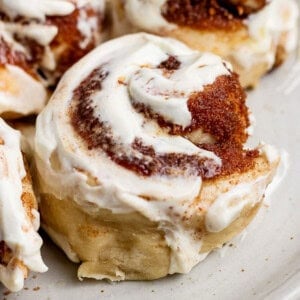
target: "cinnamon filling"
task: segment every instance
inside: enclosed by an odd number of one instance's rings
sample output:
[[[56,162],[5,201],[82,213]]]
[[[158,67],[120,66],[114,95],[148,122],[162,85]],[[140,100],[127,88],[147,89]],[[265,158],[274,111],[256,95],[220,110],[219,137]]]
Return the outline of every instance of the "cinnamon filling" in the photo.
[[[260,10],[267,4],[267,0],[219,0],[219,1],[223,6],[228,8],[231,11],[240,16],[247,16],[252,13],[254,13]]]
[[[207,133],[211,134],[216,140],[220,144],[231,142],[241,145],[247,140],[247,134],[244,130],[249,126],[248,111],[245,101],[246,96],[238,81],[238,76],[234,73],[229,76],[227,75],[219,76],[213,84],[207,85],[205,86],[203,91],[192,95],[188,101],[188,108],[192,115],[192,124],[184,131],[189,132],[201,128]]]
[[[180,65],[181,65],[180,61],[177,60],[175,56],[172,56],[170,55],[167,60],[166,60],[162,62],[158,65],[158,68],[163,69],[167,69],[165,70],[171,71],[179,69]]]
[[[134,140],[129,151],[124,151],[123,146],[117,142],[110,127],[100,120],[102,116],[95,116],[91,98],[94,93],[100,90],[102,83],[108,75],[108,72],[101,68],[96,69],[85,79],[81,83],[74,91],[73,95],[73,99],[70,112],[71,123],[74,129],[85,142],[89,150],[100,148],[103,151],[117,164],[142,176],[151,176],[156,174],[165,175],[183,175],[187,176],[194,175],[199,175],[209,178],[213,176],[219,171],[213,160],[207,159],[201,159],[196,155],[190,155],[174,153],[162,154],[157,154],[152,146],[146,145],[138,139]]]
[[[188,101],[188,108],[192,115],[192,121],[191,125],[185,128],[167,121],[160,115],[152,111],[150,107],[133,101],[133,105],[137,111],[143,114],[145,118],[154,120],[158,123],[160,127],[165,128],[169,134],[176,135],[186,135],[200,128],[203,132],[212,135],[217,143],[233,142],[242,146],[247,139],[247,135],[245,129],[250,125],[248,117],[248,110],[245,102],[246,96],[244,91],[240,86],[237,75],[233,72],[230,76],[226,75],[219,76],[213,83],[204,87],[203,91],[192,94]]]
[[[211,30],[215,29],[222,30],[229,30],[234,31],[244,27],[243,21],[249,14],[257,11],[262,8],[266,4],[266,0],[254,0],[250,1],[236,0],[167,0],[165,5],[162,9],[162,16],[169,22],[177,24],[181,26],[187,26],[203,30]],[[255,3],[249,6],[249,2],[253,2]]]
[[[212,178],[222,174],[230,174],[236,172],[242,172],[252,167],[254,162],[254,158],[258,155],[257,151],[243,151],[243,144],[247,138],[245,130],[249,124],[247,107],[245,105],[245,94],[239,84],[237,75],[233,74],[229,76],[219,76],[213,84],[205,86],[202,92],[192,94],[188,102],[188,107],[192,115],[192,124],[187,128],[168,123],[160,116],[154,113],[148,108],[142,105],[133,105],[139,113],[143,113],[146,118],[155,119],[161,128],[166,128],[170,134],[184,136],[189,133],[200,128],[214,137],[217,143],[210,145],[206,144],[197,146],[213,152],[220,157],[223,161],[221,170],[212,159],[200,159],[199,156],[176,153],[158,154],[151,145],[146,145],[140,140],[136,138],[127,150],[118,140],[107,123],[101,121],[101,116],[95,115],[93,105],[92,96],[102,88],[102,83],[109,74],[104,65],[90,73],[73,92],[73,98],[70,109],[70,121],[75,131],[83,140],[89,150],[100,149],[117,164],[142,176],[151,176],[156,174],[165,175],[199,175],[203,178]],[[173,56],[166,61],[158,65],[169,70],[179,68],[180,64]]]
[[[222,159],[222,165],[219,173],[216,177],[229,175],[235,173],[243,173],[248,170],[253,169],[255,160],[259,155],[259,151],[255,149],[256,150],[244,150],[242,145],[229,141],[224,143],[208,144],[202,144],[198,146],[202,148],[213,152]]]

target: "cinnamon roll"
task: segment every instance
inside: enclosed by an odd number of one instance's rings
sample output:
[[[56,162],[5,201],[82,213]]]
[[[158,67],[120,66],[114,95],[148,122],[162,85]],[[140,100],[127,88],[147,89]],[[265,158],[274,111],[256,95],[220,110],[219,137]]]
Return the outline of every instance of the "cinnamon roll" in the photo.
[[[40,207],[43,227],[72,261],[81,263],[78,272],[79,278],[88,277],[99,279],[122,280],[154,279],[174,273],[187,273],[213,249],[220,246],[244,229],[254,216],[261,205],[266,187],[271,182],[279,160],[276,150],[268,146],[250,150],[243,150],[249,124],[248,110],[245,104],[245,94],[229,64],[213,54],[201,54],[172,39],[154,36],[141,33],[130,35],[109,41],[95,49],[66,72],[46,107],[38,117],[35,140],[35,156],[41,200]]]
[[[98,44],[101,39],[101,31],[104,12],[104,0],[95,1],[91,0],[31,0],[27,1],[17,0],[0,0],[0,113],[3,118],[14,118],[24,115],[39,113],[47,101],[47,87],[55,84],[64,71]]]
[[[116,36],[135,31],[143,31],[176,38],[184,42],[189,46],[198,50],[214,52],[232,63],[234,69],[240,76],[241,84],[245,87],[255,87],[260,77],[283,62],[289,53],[296,48],[297,40],[297,30],[298,7],[295,0],[200,0],[194,1],[190,0],[111,0],[113,19],[113,35]]]
[[[32,187],[31,178],[26,163],[23,158],[20,148],[20,133],[10,127],[0,118],[0,205],[0,280],[10,291],[19,291],[24,286],[24,280],[28,275],[29,270],[37,272],[45,272],[47,269],[42,260],[40,252],[42,241],[37,232],[39,225],[39,214],[37,210],[37,204]]]

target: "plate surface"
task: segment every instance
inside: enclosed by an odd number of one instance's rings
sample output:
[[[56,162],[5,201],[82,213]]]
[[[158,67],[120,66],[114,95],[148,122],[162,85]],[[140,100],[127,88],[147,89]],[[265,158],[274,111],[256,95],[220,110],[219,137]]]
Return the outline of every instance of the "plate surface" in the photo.
[[[209,255],[207,259],[198,265],[188,275],[176,275],[152,282],[127,282],[115,283],[99,282],[92,280],[78,281],[76,276],[77,266],[67,260],[64,254],[44,235],[45,244],[42,253],[49,270],[46,274],[31,274],[25,285],[25,290],[15,294],[8,294],[4,288],[0,287],[1,299],[10,300],[14,299],[29,300],[35,299],[44,300],[68,299],[72,300],[115,299],[129,300],[142,299],[220,299],[224,300],[247,299],[286,299],[293,300],[300,299],[300,155],[300,58],[291,58],[282,67],[263,78],[259,86],[256,90],[249,92],[248,99],[248,104],[255,116],[256,120],[254,135],[251,139],[251,144],[263,141],[274,145],[280,149],[285,149],[289,155],[289,168],[287,174],[281,183],[271,196],[271,205],[263,207],[253,223],[248,228],[247,233],[228,246]]]

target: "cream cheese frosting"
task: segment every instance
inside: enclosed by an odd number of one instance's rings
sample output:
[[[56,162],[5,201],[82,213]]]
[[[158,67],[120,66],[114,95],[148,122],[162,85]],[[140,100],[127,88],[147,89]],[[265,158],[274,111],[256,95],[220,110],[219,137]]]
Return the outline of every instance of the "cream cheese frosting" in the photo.
[[[166,241],[172,252],[169,273],[179,272],[184,273],[189,272],[194,265],[205,258],[206,254],[200,254],[202,240],[195,237],[193,230],[186,227],[181,220],[169,215],[170,204],[174,207],[174,212],[181,216],[185,213],[193,214],[191,204],[200,192],[203,179],[188,162],[182,170],[162,162],[161,174],[142,175],[120,163],[124,157],[132,157],[131,165],[136,160],[153,163],[150,153],[162,157],[173,154],[211,162],[208,167],[211,177],[222,164],[221,160],[215,153],[199,148],[185,137],[172,135],[158,125],[153,118],[149,118],[135,108],[140,106],[148,108],[166,121],[184,128],[192,122],[190,113],[187,107],[187,101],[192,94],[202,91],[205,85],[212,84],[219,76],[231,76],[230,66],[214,54],[201,54],[188,48],[176,40],[158,37],[142,33],[128,36],[107,42],[94,50],[72,67],[64,76],[47,106],[38,117],[35,141],[35,159],[39,177],[41,193],[49,193],[60,199],[73,199],[89,214],[96,214],[99,208],[109,209],[114,213],[138,212],[147,218],[159,224],[159,228],[164,231]],[[178,63],[176,68],[169,71],[159,66],[170,57],[175,57]],[[74,111],[91,121],[86,129],[83,123],[72,124]],[[79,134],[80,130],[92,130],[85,141]],[[108,134],[99,146],[97,143],[97,137],[104,132]],[[144,150],[139,152],[133,145],[139,140]],[[64,243],[55,235],[58,242],[73,257]],[[259,189],[256,195],[258,201],[262,196],[264,191]],[[114,149],[118,152],[114,157],[111,153]],[[104,129],[97,127],[98,121]],[[150,144],[152,149],[147,153]],[[238,190],[234,195],[241,194]]]
[[[298,6],[294,0],[271,0],[266,6],[265,8],[254,14],[250,15],[248,19],[245,22],[249,30],[249,34],[253,41],[251,43],[241,47],[234,55],[237,60],[242,66],[249,67],[250,64],[259,61],[263,61],[267,63],[269,68],[271,68],[275,62],[276,46],[279,44],[283,45],[286,51],[289,52],[294,51],[297,45],[299,11]],[[281,37],[283,33],[285,37]]]
[[[0,114],[8,112],[13,112],[22,115],[27,115],[40,112],[44,106],[48,97],[47,92],[45,88],[42,83],[32,77],[19,67],[13,65],[7,64],[3,70],[0,70]]]
[[[0,213],[0,239],[12,252],[12,258],[7,265],[0,264],[0,280],[10,291],[17,291],[23,288],[24,283],[24,279],[27,275],[24,271],[24,266],[33,271],[38,272],[44,272],[48,269],[44,264],[41,257],[40,250],[42,244],[42,240],[37,232],[39,225],[39,215],[37,211],[33,209],[32,214],[33,220],[30,220],[22,203],[22,181],[26,175],[22,154],[20,148],[20,133],[10,127],[0,118],[0,138],[1,142],[0,147]]]
[[[8,15],[13,18],[19,16],[23,16],[29,18],[34,18],[39,19],[45,21],[46,16],[60,16],[67,15],[73,12],[76,6],[71,1],[67,0],[31,0],[25,2],[21,0],[13,0],[15,1],[7,0],[0,0],[0,9]]]
[[[292,51],[296,48],[298,27],[297,22],[299,14],[299,10],[295,0],[270,0],[264,8],[246,18],[244,22],[248,29],[251,42],[244,44],[242,43],[234,49],[228,55],[246,69],[255,64],[262,62],[266,63],[270,69],[275,62],[276,48],[279,43],[284,45],[285,50],[288,52]],[[167,0],[126,0],[124,3],[124,9],[126,17],[129,22],[123,22],[119,24],[114,24],[115,28],[115,34],[119,35],[125,32],[133,32],[135,28],[154,33],[166,35],[168,31],[176,30],[178,27],[176,24],[170,23],[162,16]],[[283,41],[281,34],[284,34]]]
[[[281,181],[285,177],[288,166],[288,154],[284,151],[279,152],[275,147],[264,143],[261,143],[259,147],[260,152],[267,160],[271,164],[277,161],[280,156],[280,164],[274,177],[273,180],[266,189],[265,185],[266,175],[259,177],[253,181],[246,183],[241,183],[231,190],[219,196],[209,208],[206,215],[205,220],[206,229],[210,232],[220,232],[228,226],[235,220],[236,220],[246,206],[255,206],[264,197],[264,202],[266,203],[270,201],[270,197]]]

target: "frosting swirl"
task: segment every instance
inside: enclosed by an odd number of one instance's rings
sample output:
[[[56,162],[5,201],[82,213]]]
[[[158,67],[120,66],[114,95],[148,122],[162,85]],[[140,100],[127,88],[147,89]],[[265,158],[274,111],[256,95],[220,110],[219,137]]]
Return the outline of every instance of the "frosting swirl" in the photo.
[[[93,51],[70,69],[63,77],[51,100],[38,118],[35,142],[36,162],[39,173],[44,176],[40,178],[42,193],[50,193],[59,198],[75,199],[85,210],[91,213],[99,207],[109,209],[114,213],[137,211],[160,224],[173,251],[171,272],[186,272],[200,259],[199,252],[201,241],[194,238],[193,232],[184,233],[182,221],[174,221],[167,211],[170,204],[174,205],[181,215],[188,208],[200,191],[203,178],[216,177],[222,170],[222,159],[212,151],[205,150],[201,145],[222,144],[225,140],[241,146],[247,137],[248,112],[244,103],[245,95],[229,65],[213,54],[201,54],[188,48],[177,41],[144,34],[136,34],[109,41]],[[43,178],[47,178],[47,184],[43,183]]]

